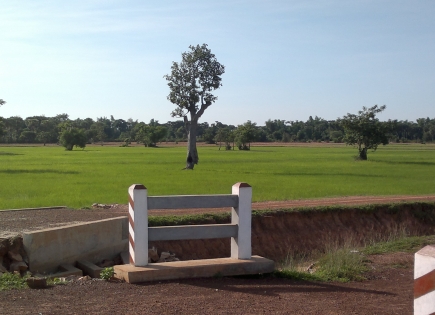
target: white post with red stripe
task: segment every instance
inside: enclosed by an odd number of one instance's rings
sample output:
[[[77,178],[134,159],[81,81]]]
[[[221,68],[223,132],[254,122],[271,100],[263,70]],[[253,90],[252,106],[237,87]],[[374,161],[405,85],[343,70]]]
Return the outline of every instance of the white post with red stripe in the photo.
[[[146,266],[148,263],[148,225],[147,190],[145,186],[138,184],[134,184],[129,187],[129,242],[130,264],[137,266]]]
[[[251,207],[252,197],[252,187],[246,183],[237,183],[232,186],[232,195],[238,195],[239,200],[237,208],[232,208],[232,224],[238,224],[238,232],[237,236],[231,238],[231,258],[236,259],[251,259],[251,219],[252,211]]]
[[[431,315],[435,314],[435,245],[428,245],[416,253],[415,253],[414,276],[414,315]]]

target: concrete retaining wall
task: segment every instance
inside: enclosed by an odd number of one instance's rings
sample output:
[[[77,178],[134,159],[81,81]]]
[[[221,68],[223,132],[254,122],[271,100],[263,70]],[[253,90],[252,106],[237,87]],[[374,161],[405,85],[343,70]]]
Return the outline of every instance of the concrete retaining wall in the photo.
[[[95,263],[107,258],[112,258],[124,251],[128,250],[128,217],[118,217],[109,219],[42,230],[28,233],[23,233],[23,244],[29,260],[29,268],[30,272],[49,273],[57,271],[58,266],[62,264],[73,264],[78,260],[87,260]]]

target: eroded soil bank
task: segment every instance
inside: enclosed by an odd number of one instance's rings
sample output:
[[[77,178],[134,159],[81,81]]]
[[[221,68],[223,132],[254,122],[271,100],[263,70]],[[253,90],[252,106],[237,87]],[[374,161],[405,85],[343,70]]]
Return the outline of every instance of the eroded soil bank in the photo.
[[[297,252],[302,253],[309,253],[315,250],[323,250],[328,246],[338,243],[349,242],[360,244],[374,240],[381,240],[394,235],[406,233],[410,235],[426,235],[435,234],[435,202],[414,202],[377,205],[362,205],[348,206],[338,205],[327,207],[323,207],[262,210],[254,211],[252,219],[252,253],[280,262],[284,260],[289,253]],[[87,221],[92,221],[127,215],[128,211],[127,207],[104,210],[43,210],[0,212],[0,220],[1,232],[6,232],[7,236],[0,235],[0,257],[6,255],[8,244],[13,240],[8,238],[25,230],[36,230]],[[150,242],[150,246],[155,246],[160,254],[161,251],[171,251],[182,260],[230,257],[230,239],[213,239],[208,240],[170,241]],[[226,223],[230,222],[230,212],[221,213],[185,215],[174,220],[174,216],[150,216],[150,225],[169,225]],[[3,263],[8,269],[8,258],[4,257]]]
[[[256,212],[252,219],[252,254],[263,256],[280,262],[291,252],[307,253],[316,250],[324,250],[325,246],[346,242],[351,242],[355,244],[363,244],[374,240],[379,241],[395,235],[429,235],[435,233],[435,203],[414,203],[410,204],[376,205],[353,207],[339,207],[304,209],[287,211],[283,210],[276,210]],[[158,250],[166,250],[174,252],[181,260],[202,259],[230,256],[230,239],[212,239],[209,240],[169,241],[151,242],[149,246],[156,246]],[[229,218],[221,220],[210,220],[191,222],[195,224],[218,223],[229,222]]]

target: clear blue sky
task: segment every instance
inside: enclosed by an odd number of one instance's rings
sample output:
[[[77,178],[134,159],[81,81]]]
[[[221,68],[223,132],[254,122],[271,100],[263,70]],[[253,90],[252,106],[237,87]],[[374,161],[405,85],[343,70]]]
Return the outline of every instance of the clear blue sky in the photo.
[[[8,102],[0,110],[0,117],[69,114],[71,119],[104,116],[126,119],[131,118],[147,122],[152,118],[165,122],[172,119],[170,113],[174,107],[166,98],[169,91],[163,75],[169,74],[172,61],[181,61],[181,54],[191,45],[206,43],[226,69],[216,103],[209,108],[200,121],[219,122],[238,125],[250,119],[262,126],[267,119],[306,120],[310,115],[330,119],[357,112],[363,106],[388,105],[380,119],[414,120],[421,117],[435,118],[435,1],[332,0],[206,1],[89,0],[59,1],[3,1],[0,11],[0,98]]]

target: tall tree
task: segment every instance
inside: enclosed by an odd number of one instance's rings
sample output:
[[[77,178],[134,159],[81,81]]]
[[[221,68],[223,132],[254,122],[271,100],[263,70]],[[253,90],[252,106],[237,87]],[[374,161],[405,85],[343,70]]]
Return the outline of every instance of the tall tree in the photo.
[[[206,109],[214,103],[217,99],[211,92],[217,89],[221,86],[221,76],[225,71],[225,67],[218,62],[214,54],[208,49],[206,43],[201,46],[189,46],[190,51],[182,53],[182,61],[179,63],[173,62],[171,69],[171,74],[163,76],[168,82],[170,90],[168,97],[169,101],[177,106],[171,114],[172,117],[178,117],[184,119],[185,126],[188,137],[186,165],[186,169],[193,169],[195,164],[199,161],[196,145],[196,141],[198,120],[203,114]]]
[[[344,139],[345,143],[349,145],[356,145],[359,152],[359,158],[363,160],[367,160],[367,150],[370,149],[376,150],[379,144],[388,144],[388,139],[387,135],[389,130],[387,125],[380,122],[376,117],[377,114],[385,110],[386,105],[379,107],[376,105],[369,108],[363,107],[363,111],[359,111],[357,115],[349,113],[340,120],[342,126],[343,126],[345,134]]]

